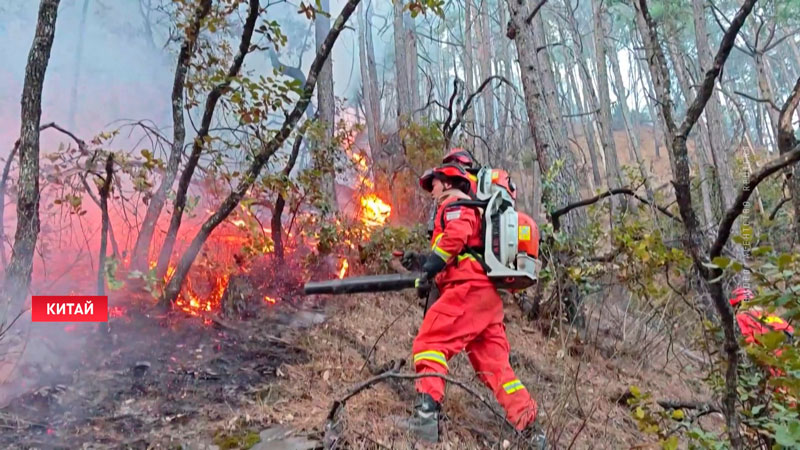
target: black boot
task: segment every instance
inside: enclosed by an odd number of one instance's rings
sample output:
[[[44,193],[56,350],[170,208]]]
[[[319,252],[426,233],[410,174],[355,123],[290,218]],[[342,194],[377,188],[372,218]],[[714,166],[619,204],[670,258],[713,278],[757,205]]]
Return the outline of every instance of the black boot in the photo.
[[[418,395],[415,406],[415,410],[411,417],[398,422],[398,426],[409,430],[422,440],[432,443],[438,442],[438,422],[440,405],[428,394],[423,393]]]
[[[526,428],[521,432],[522,436],[522,440],[530,449],[539,450],[547,450],[547,444],[546,435],[543,429],[534,421]]]

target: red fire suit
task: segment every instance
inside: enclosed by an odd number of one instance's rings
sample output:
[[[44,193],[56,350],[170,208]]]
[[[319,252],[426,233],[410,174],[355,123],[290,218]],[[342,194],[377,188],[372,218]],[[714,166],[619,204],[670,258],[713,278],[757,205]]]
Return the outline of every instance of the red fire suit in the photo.
[[[782,331],[789,334],[795,333],[793,327],[777,315],[769,314],[765,314],[757,310],[750,310],[741,312],[735,316],[742,334],[745,338],[745,343],[759,345],[758,336],[769,333],[773,331]],[[782,376],[783,372],[771,367],[768,369],[773,376]],[[775,351],[775,356],[780,356],[781,352],[779,349]]]
[[[428,311],[413,344],[413,356],[416,372],[448,374],[448,360],[463,350],[467,351],[470,362],[482,381],[490,388],[506,412],[507,418],[518,430],[522,430],[536,418],[537,406],[525,387],[514,373],[509,363],[509,344],[505,333],[502,299],[476,258],[464,252],[468,247],[481,245],[479,213],[473,207],[450,206],[455,200],[469,198],[459,191],[448,190],[439,198],[431,250],[448,264],[434,279],[442,294]],[[430,394],[436,402],[441,402],[444,395],[445,380],[435,377],[423,377],[416,381],[417,392]]]

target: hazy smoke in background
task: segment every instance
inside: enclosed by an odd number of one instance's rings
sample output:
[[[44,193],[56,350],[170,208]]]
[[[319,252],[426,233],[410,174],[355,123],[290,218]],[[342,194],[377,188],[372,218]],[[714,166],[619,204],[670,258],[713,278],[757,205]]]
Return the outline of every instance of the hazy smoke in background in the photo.
[[[53,121],[69,127],[71,93],[75,79],[81,20],[84,3],[88,3],[79,73],[74,133],[87,140],[120,119],[149,119],[165,129],[171,127],[170,112],[170,96],[177,43],[164,48],[169,30],[169,18],[155,7],[168,0],[64,0],[60,5],[54,45],[45,81],[42,106],[42,124]],[[0,156],[6,157],[19,133],[19,105],[27,56],[35,30],[38,2],[30,0],[11,0],[0,3],[0,99]],[[307,44],[310,48],[304,52],[302,70],[306,71],[313,57],[313,31],[304,15],[298,14],[295,5],[281,4],[269,7],[269,12],[261,18],[279,21],[289,39],[288,47],[280,56],[282,63],[295,65],[305,33],[311,32]],[[356,34],[351,30],[344,30],[332,51],[336,97],[353,100],[361,84],[357,59]],[[249,55],[244,69],[265,72],[270,70],[270,63],[265,51]],[[64,138],[46,131],[42,137],[42,152],[46,153]],[[376,32],[376,51],[380,55],[391,38],[391,30],[381,35]],[[332,1],[332,16],[337,16],[343,1]],[[382,66],[383,57],[378,56],[378,65]],[[376,18],[376,27],[380,26],[380,19]],[[191,126],[186,131],[191,136]]]

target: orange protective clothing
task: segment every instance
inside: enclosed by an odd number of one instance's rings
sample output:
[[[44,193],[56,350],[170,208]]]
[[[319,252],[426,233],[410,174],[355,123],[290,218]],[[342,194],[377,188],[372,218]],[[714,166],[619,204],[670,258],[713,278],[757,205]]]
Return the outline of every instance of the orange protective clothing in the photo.
[[[445,192],[440,201],[432,244],[432,251],[447,262],[446,267],[434,278],[441,291],[441,297],[427,312],[413,346],[414,365],[417,373],[448,373],[448,360],[465,349],[470,361],[480,378],[493,393],[506,412],[507,419],[520,431],[534,421],[537,413],[537,405],[523,384],[516,376],[509,362],[509,345],[505,332],[502,300],[480,264],[474,257],[463,252],[470,246],[480,246],[480,217],[475,208],[450,205],[463,196],[453,190]],[[423,377],[416,381],[417,392],[430,394],[436,402],[441,402],[444,396],[445,380],[435,377]]]

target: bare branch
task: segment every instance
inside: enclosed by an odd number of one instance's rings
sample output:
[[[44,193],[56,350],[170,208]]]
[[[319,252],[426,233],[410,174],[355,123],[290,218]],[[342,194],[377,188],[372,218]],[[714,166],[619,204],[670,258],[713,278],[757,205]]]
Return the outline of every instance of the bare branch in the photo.
[[[620,188],[610,190],[589,198],[570,204],[551,213],[551,219],[555,230],[560,229],[560,217],[577,208],[596,203],[601,200],[616,195],[627,195],[635,198],[645,204],[653,206],[665,215],[676,222],[681,223],[681,220],[675,216],[662,206],[656,205],[635,193],[631,188]]]
[[[734,90],[733,93],[759,103],[766,103],[775,110],[781,110],[777,106],[772,99],[766,99],[760,98],[744,93],[740,91]]]
[[[774,208],[771,212],[769,216],[770,221],[774,220],[780,210],[783,206],[783,205],[792,200],[792,199],[793,198],[789,197],[787,198],[783,198]]]
[[[786,153],[764,165],[758,172],[751,174],[745,186],[739,193],[733,205],[727,210],[723,219],[720,223],[717,237],[709,253],[711,259],[720,255],[724,246],[727,242],[731,232],[734,222],[742,212],[744,207],[744,203],[747,202],[751,194],[758,184],[771,175],[792,164],[800,161],[800,144],[797,144],[791,151]]]
[[[695,98],[688,110],[678,132],[681,137],[686,138],[699,118],[713,92],[716,79],[720,74],[725,63],[735,42],[736,37],[744,23],[746,18],[752,10],[757,0],[745,0],[744,4],[740,8],[731,22],[730,27],[725,31],[711,69],[707,71]]]
[[[542,8],[547,1],[548,0],[540,0],[539,2],[534,8],[525,20],[525,23],[529,25],[533,22],[532,21],[541,8]]]

